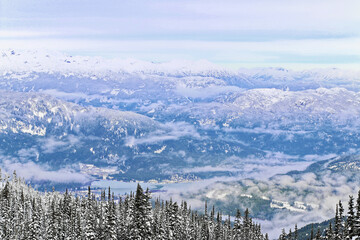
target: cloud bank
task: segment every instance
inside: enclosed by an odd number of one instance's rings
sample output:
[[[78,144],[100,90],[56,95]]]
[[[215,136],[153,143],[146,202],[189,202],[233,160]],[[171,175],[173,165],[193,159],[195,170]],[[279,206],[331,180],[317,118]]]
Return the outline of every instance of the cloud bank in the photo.
[[[313,1],[307,0],[299,2],[279,0],[242,1],[191,1],[187,0],[173,1],[156,0],[122,1],[109,0],[103,1],[92,1],[84,5],[82,1],[75,1],[66,0],[61,2],[40,0],[30,5],[26,0],[15,0],[13,1],[2,1],[0,7],[1,36],[0,45],[6,48],[45,48],[89,55],[115,56],[123,58],[135,58],[154,61],[168,61],[174,59],[185,59],[194,60],[205,59],[230,66],[234,65],[241,66],[254,64],[261,65],[279,65],[288,63],[298,65],[318,65],[318,64],[355,66],[360,63],[359,45],[360,29],[359,31],[360,18],[357,10],[360,6],[357,0],[335,1]]]
[[[1,168],[6,172],[10,174],[14,171],[16,171],[18,176],[26,180],[37,181],[47,181],[59,183],[81,183],[85,184],[91,180],[91,177],[82,173],[77,172],[69,166],[58,170],[53,170],[49,169],[46,165],[40,165],[34,162],[30,161],[24,162],[20,162],[12,158],[10,159],[5,156],[1,156],[3,160],[1,164]]]

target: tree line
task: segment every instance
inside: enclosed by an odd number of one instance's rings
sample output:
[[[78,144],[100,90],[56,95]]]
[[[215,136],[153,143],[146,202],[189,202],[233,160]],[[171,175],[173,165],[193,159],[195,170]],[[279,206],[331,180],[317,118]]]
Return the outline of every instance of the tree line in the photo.
[[[102,190],[99,197],[93,193],[89,187],[87,193],[74,195],[67,190],[63,193],[54,191],[50,192],[39,192],[28,185],[14,173],[12,177],[2,177],[0,171],[0,239],[32,239],[36,240],[49,239],[62,239],[66,240],[75,239],[93,240],[97,239],[112,240],[116,239],[127,240],[156,240],[177,239],[204,240],[213,239],[218,240],[222,239],[227,240],[263,240],[268,239],[267,234],[263,235],[260,226],[252,221],[249,211],[245,211],[243,215],[238,210],[233,223],[228,215],[225,220],[220,212],[215,212],[214,206],[209,212],[205,202],[204,214],[192,210],[185,201],[180,204],[171,200],[165,201],[158,199],[151,201],[151,194],[148,189],[144,191],[138,184],[136,192],[117,198],[109,189],[107,194]]]

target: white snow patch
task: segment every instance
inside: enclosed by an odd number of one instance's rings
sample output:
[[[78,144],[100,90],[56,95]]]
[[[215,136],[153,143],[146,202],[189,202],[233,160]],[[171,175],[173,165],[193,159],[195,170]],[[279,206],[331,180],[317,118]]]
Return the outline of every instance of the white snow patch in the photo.
[[[154,151],[154,153],[159,154],[161,153],[165,150],[167,146],[166,145],[164,146],[163,147],[159,149]]]

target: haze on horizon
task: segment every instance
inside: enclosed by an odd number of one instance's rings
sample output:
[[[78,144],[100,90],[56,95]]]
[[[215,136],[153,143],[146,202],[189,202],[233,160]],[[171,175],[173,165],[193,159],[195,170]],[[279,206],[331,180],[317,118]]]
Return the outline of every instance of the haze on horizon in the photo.
[[[31,49],[43,49],[60,51],[76,55],[87,55],[122,58],[134,58],[142,60],[160,62],[176,59],[193,60],[205,59],[212,62],[230,67],[250,67],[277,66],[297,68],[335,67],[360,68],[360,17],[358,13],[360,2],[355,0],[335,1],[313,1],[307,0],[299,2],[279,0],[239,1],[192,1],[186,0],[174,1],[156,0],[116,1],[112,0],[96,1],[59,1],[37,0],[33,1],[17,0],[2,0],[0,4],[0,48]]]

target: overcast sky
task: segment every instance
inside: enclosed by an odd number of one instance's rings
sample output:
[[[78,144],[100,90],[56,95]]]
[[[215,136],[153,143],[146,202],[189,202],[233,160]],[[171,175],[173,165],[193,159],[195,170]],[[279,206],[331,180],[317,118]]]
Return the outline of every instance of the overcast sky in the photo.
[[[309,66],[360,67],[360,0],[304,0],[300,1],[284,0],[244,0],[228,1],[215,0],[103,0],[99,1],[79,0],[0,0],[0,48],[61,50],[71,54],[90,55],[100,55],[106,57],[133,58],[154,61],[167,61],[175,59],[197,60],[206,59],[213,62],[235,67],[248,66]]]

